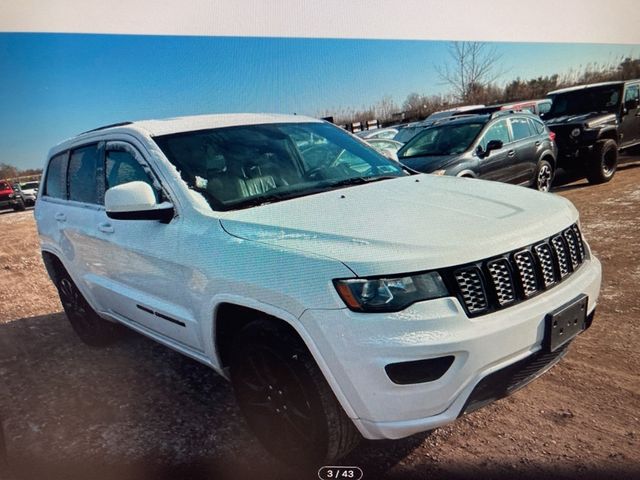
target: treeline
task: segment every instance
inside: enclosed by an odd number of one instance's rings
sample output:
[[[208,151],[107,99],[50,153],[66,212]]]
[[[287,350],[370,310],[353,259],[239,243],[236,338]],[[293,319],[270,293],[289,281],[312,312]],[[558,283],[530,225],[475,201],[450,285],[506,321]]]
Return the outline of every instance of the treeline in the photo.
[[[373,106],[359,108],[339,108],[322,112],[321,116],[333,116],[336,124],[349,124],[353,122],[365,122],[372,119],[377,119],[384,125],[395,123],[422,120],[434,112],[463,105],[478,104],[486,105],[531,99],[542,98],[551,90],[580,84],[640,78],[640,58],[622,58],[619,63],[605,65],[601,64],[590,64],[581,69],[571,70],[563,74],[557,74],[528,79],[517,78],[502,86],[492,83],[471,85],[467,90],[464,101],[453,94],[447,95],[432,95],[416,93],[410,93],[401,105],[396,104],[388,94]]]
[[[42,173],[42,169],[19,169],[15,166],[4,163],[0,163],[0,179],[4,179],[15,180],[19,179],[22,181],[39,178]]]

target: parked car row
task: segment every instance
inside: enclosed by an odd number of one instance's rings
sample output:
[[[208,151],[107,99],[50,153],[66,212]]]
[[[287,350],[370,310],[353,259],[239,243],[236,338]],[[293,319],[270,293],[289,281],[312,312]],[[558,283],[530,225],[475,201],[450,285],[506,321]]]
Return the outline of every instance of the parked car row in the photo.
[[[12,209],[16,211],[20,211],[25,210],[26,207],[35,205],[38,187],[38,182],[12,183],[7,180],[0,180],[0,210],[5,209]]]
[[[574,174],[584,175],[592,183],[608,182],[616,172],[618,161],[618,152],[640,144],[640,79],[584,85],[549,92],[547,98],[491,106],[473,105],[434,113],[423,121],[371,131],[361,131],[359,135],[387,156],[421,172],[489,179],[531,186],[543,191],[549,190],[557,169],[562,168]],[[399,142],[394,144],[373,141],[378,138]]]

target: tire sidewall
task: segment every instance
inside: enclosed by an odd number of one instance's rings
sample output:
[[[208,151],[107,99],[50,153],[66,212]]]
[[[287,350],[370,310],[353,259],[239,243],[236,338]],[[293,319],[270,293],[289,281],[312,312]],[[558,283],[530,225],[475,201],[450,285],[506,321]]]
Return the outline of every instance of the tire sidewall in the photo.
[[[121,326],[112,322],[103,319],[98,314],[89,304],[73,280],[67,272],[62,272],[57,276],[56,285],[63,308],[73,329],[83,343],[95,347],[101,347],[109,345],[115,342],[122,336],[123,332]],[[69,309],[63,300],[62,287],[62,281],[68,281],[71,287],[76,290],[85,313],[81,322],[77,317],[78,312]]]
[[[592,183],[605,183],[612,179],[616,172],[618,160],[618,147],[616,142],[612,139],[606,139],[598,142],[594,149],[594,154],[587,169],[587,178]],[[609,155],[613,155],[613,159],[611,167],[607,166],[608,158]]]
[[[287,463],[307,466],[321,463],[326,456],[328,448],[328,422],[321,397],[317,375],[320,371],[314,371],[315,364],[307,349],[289,334],[278,330],[266,328],[261,331],[257,329],[246,328],[236,337],[230,363],[230,375],[233,388],[241,410],[251,429],[258,438],[263,446],[274,456]],[[243,405],[239,385],[240,377],[239,366],[242,361],[252,350],[265,347],[278,353],[279,359],[290,367],[303,381],[314,420],[313,435],[307,440],[310,446],[306,454],[298,453],[294,455],[287,451],[285,446],[278,444],[277,438],[273,436],[265,436],[263,429],[252,422]],[[274,431],[278,431],[278,419],[275,415],[269,419],[274,423]]]

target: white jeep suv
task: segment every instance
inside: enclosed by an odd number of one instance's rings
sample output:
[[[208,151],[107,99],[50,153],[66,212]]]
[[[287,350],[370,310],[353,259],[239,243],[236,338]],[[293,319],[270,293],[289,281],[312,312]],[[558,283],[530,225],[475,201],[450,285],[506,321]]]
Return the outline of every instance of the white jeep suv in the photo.
[[[249,426],[271,453],[293,462],[322,463],[346,454],[360,439],[395,439],[437,427],[518,389],[551,367],[565,354],[570,341],[591,324],[600,287],[601,267],[580,234],[577,210],[562,197],[492,182],[416,174],[389,160],[344,131],[328,123],[300,116],[238,114],[201,116],[124,123],[88,131],[51,149],[35,212],[45,264],[76,334],[89,345],[106,345],[120,336],[122,324],[205,364],[230,380]]]

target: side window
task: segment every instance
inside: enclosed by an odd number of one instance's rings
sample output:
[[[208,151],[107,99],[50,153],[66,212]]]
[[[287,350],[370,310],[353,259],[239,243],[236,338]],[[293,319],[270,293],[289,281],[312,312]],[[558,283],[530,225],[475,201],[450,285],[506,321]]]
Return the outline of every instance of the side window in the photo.
[[[536,134],[540,135],[544,133],[545,129],[545,125],[541,122],[537,120],[531,119],[529,119],[530,125],[531,130]]]
[[[640,98],[640,86],[636,84],[637,85],[631,85],[626,89],[624,100],[625,104],[630,101],[636,100],[635,101],[637,102]]]
[[[484,151],[488,143],[492,140],[500,140],[503,144],[507,144],[511,141],[507,125],[506,120],[500,120],[489,127],[485,133],[480,143]]]
[[[115,186],[134,181],[142,181],[150,185],[156,194],[156,200],[159,200],[157,191],[153,184],[152,180],[142,166],[130,152],[123,150],[106,150],[105,167],[106,190]]]
[[[545,114],[549,112],[551,108],[551,102],[541,102],[538,106],[538,114],[541,115]]]
[[[96,169],[97,170],[99,163],[99,151],[97,144],[80,148],[72,151],[69,161],[68,175],[69,195],[69,200],[87,203],[98,204],[99,200]]]
[[[48,165],[46,176],[44,191],[44,195],[56,198],[66,199],[67,194],[66,190],[66,178],[67,156],[67,152],[52,157]]]
[[[529,123],[526,118],[511,118],[511,124],[514,141],[525,139],[533,135],[529,128]]]

